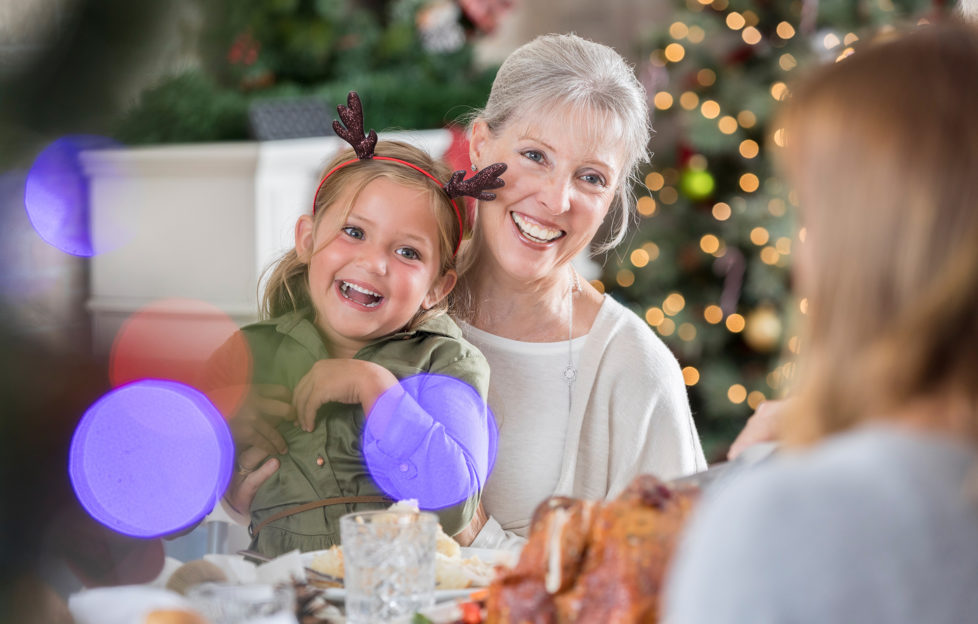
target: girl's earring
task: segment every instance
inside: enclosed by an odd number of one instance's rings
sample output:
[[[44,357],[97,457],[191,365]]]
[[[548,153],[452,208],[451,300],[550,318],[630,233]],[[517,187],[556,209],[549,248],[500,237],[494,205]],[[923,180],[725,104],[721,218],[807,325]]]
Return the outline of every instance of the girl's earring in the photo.
[[[477,166],[473,163],[472,165],[471,163],[471,170],[474,172],[478,171],[478,170]]]

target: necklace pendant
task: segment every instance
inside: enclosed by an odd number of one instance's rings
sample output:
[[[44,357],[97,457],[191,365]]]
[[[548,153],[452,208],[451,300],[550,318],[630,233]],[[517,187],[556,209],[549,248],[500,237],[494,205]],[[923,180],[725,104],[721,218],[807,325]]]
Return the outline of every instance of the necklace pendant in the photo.
[[[576,379],[577,373],[577,369],[572,365],[568,365],[563,372],[563,378],[568,384],[572,384]]]

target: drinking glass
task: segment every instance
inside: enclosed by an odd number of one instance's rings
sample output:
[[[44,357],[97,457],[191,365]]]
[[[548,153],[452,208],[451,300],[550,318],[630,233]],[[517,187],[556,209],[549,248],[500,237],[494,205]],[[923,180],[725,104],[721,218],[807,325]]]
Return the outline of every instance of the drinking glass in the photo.
[[[214,624],[297,624],[295,613],[295,595],[292,586],[259,584],[242,585],[223,583],[205,583],[192,587],[186,595],[193,608],[205,616]]]
[[[438,521],[434,514],[425,512],[382,510],[347,514],[341,518],[340,525],[345,567],[346,617],[349,624],[408,621],[414,613],[434,603],[436,541]]]

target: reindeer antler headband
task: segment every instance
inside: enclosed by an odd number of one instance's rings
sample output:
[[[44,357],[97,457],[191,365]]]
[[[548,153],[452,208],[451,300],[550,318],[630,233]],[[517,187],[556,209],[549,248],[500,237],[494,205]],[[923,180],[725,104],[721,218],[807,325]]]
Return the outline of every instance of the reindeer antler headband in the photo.
[[[364,134],[364,126],[362,104],[356,92],[352,91],[348,95],[347,106],[340,105],[336,108],[342,122],[333,120],[333,128],[337,135],[352,146],[358,158],[339,163],[325,174],[314,195],[313,204],[313,214],[318,193],[328,178],[339,169],[364,160],[381,160],[395,162],[409,167],[419,172],[437,184],[447,195],[458,219],[459,229],[459,239],[456,243],[453,255],[457,254],[464,232],[463,220],[455,198],[463,196],[469,196],[485,201],[495,200],[496,195],[488,190],[502,187],[505,183],[499,176],[506,170],[507,164],[497,163],[487,166],[466,181],[464,170],[455,171],[445,185],[432,174],[411,162],[396,158],[375,155],[374,151],[378,139],[375,131],[371,129],[368,134]]]

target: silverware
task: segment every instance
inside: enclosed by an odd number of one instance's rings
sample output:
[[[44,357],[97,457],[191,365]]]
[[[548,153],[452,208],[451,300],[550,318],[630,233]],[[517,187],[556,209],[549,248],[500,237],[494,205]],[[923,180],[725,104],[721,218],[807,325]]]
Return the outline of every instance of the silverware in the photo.
[[[767,459],[776,451],[777,447],[775,443],[759,443],[747,448],[736,458],[730,461],[716,463],[705,470],[667,481],[668,486],[677,488],[690,487],[704,488],[716,481]]]
[[[336,577],[306,566],[303,567],[306,574],[313,577],[317,580],[335,584],[339,586],[343,586],[344,582],[343,578]],[[273,558],[258,552],[246,549],[237,551],[237,554],[249,559],[261,562],[270,562]]]

